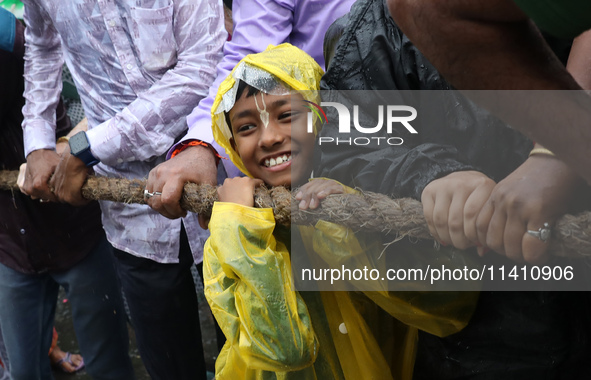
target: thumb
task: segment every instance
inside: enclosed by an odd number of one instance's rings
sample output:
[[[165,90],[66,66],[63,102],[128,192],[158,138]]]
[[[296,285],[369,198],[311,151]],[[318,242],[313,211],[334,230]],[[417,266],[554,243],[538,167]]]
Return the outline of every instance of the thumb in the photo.
[[[24,190],[23,188],[25,180],[26,167],[27,165],[26,164],[22,164],[19,168],[19,172],[17,180],[17,184],[21,192],[25,194],[26,195],[28,195]]]

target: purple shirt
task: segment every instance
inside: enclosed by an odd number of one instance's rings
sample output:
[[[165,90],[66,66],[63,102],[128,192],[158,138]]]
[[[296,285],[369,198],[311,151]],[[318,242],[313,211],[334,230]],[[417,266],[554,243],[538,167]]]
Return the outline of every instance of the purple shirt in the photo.
[[[323,44],[324,36],[329,26],[338,18],[349,12],[354,0],[233,0],[233,13],[234,29],[231,40],[224,45],[224,57],[217,67],[217,77],[206,98],[200,102],[187,119],[189,131],[183,140],[198,139],[213,145],[220,153],[224,150],[214,143],[211,127],[211,109],[219,86],[239,61],[248,54],[261,52],[266,49],[269,44],[276,45],[287,42],[303,50],[310,55],[324,68],[325,63],[323,55]],[[228,159],[223,161],[229,176],[236,176],[239,172]]]
[[[71,71],[89,122],[88,136],[92,152],[101,162],[95,168],[96,174],[110,177],[145,178],[153,167],[164,161],[167,150],[186,129],[186,117],[200,100],[205,97],[215,76],[215,66],[221,58],[221,50],[226,38],[221,2],[214,0],[25,0],[26,42],[25,67],[27,103],[23,109],[25,119],[23,124],[26,155],[37,149],[53,149],[55,145],[55,109],[61,88],[61,69],[64,58]],[[181,220],[169,220],[145,205],[131,205],[101,201],[104,227],[109,241],[118,249],[163,263],[178,262]],[[195,259],[201,261],[203,244],[208,234],[199,227],[195,214],[189,213],[184,222]]]

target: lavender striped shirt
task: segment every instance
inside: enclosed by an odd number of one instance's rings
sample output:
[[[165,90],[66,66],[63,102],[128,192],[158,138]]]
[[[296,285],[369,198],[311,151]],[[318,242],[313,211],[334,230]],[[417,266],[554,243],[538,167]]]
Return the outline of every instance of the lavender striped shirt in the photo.
[[[215,68],[222,55],[222,47],[226,37],[220,0],[25,0],[26,37],[25,72],[26,84],[23,128],[26,154],[38,149],[53,149],[55,145],[55,109],[61,89],[61,68],[64,60],[70,68],[89,121],[88,137],[93,155],[102,162],[94,168],[98,175],[129,178],[146,178],[151,168],[164,161],[166,153],[176,138],[183,135],[186,128],[185,118],[202,98],[206,96],[215,76]],[[179,241],[181,220],[168,220],[147,206],[101,202],[104,227],[110,242],[118,249],[163,263],[178,262]],[[197,262],[202,261],[202,246],[208,234],[198,226],[196,215],[190,213],[183,221]]]

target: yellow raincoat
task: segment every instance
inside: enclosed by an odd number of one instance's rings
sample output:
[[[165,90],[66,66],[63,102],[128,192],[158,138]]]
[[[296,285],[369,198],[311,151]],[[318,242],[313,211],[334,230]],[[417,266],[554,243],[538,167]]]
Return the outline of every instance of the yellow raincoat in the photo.
[[[209,226],[211,236],[205,245],[204,258],[205,295],[227,340],[216,362],[216,379],[327,379],[359,380],[364,379],[411,379],[418,328],[442,337],[458,331],[466,325],[476,303],[477,294],[467,292],[445,293],[372,291],[368,292],[297,292],[293,289],[290,256],[290,230],[275,224],[272,209],[259,209],[231,203],[215,202]],[[247,174],[238,155],[230,148],[228,127],[219,108],[226,100],[225,112],[232,104],[222,97],[237,85],[233,73],[246,67],[254,66],[272,74],[294,90],[317,90],[322,70],[309,56],[287,43],[275,47],[270,46],[264,53],[247,56],[222,84],[212,110],[214,134],[219,144],[227,150],[233,162]],[[304,243],[309,250],[316,250],[314,257],[346,256],[353,246],[362,247],[355,237],[344,228],[327,222],[319,222],[316,228],[304,227],[300,229]]]

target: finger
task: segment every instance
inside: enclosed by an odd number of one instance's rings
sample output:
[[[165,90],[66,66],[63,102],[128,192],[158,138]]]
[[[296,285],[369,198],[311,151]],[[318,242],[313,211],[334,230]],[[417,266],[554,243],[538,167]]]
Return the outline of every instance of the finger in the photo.
[[[312,199],[312,193],[308,191],[304,191],[301,200],[298,205],[299,209],[304,210],[308,209],[309,206]]]
[[[319,205],[320,203],[315,194],[312,194],[310,201],[310,209],[316,209]]]
[[[155,209],[171,219],[175,219],[181,217],[185,217],[188,212],[181,207],[180,202],[183,190],[183,185],[175,185],[167,184],[162,190],[160,195],[156,195],[150,198],[153,201]]]
[[[487,236],[490,223],[494,212],[494,208],[491,202],[489,201],[485,203],[482,209],[479,213],[476,219],[476,223],[477,239],[480,246],[485,247],[487,246]]]
[[[477,246],[482,246],[478,237],[477,224],[478,216],[483,209],[492,192],[492,188],[481,186],[472,192],[466,201],[463,212],[464,218],[464,233],[467,239]]]
[[[459,194],[452,199],[449,210],[448,223],[448,227],[451,244],[460,249],[466,249],[474,245],[472,243],[465,235],[464,230],[464,208],[468,195]]]
[[[344,193],[344,189],[341,185],[336,183],[332,181],[326,181],[330,183],[326,186],[321,187],[321,190],[317,192],[317,198],[320,199],[324,199],[328,196],[334,194],[342,194]]]
[[[24,190],[23,188],[25,180],[26,168],[26,164],[22,164],[19,168],[19,174],[17,180],[17,186],[19,187],[20,191],[26,195],[28,195]]]
[[[303,196],[303,192],[301,190],[295,195],[295,199],[299,201],[300,200],[301,200]]]
[[[433,211],[435,204],[435,200],[433,196],[425,194],[421,199],[423,207],[423,212],[431,235],[436,241],[440,241],[440,239],[435,228],[433,220]]]
[[[39,198],[52,201],[54,202],[58,202],[60,201],[58,196],[57,195],[57,187],[56,185],[57,181],[55,177],[57,177],[54,175],[44,183],[43,190],[43,191],[36,194]]]
[[[440,241],[443,245],[447,245],[451,244],[451,238],[449,232],[449,227],[448,223],[449,219],[449,210],[452,202],[451,196],[444,195],[442,196],[438,196],[436,199],[433,211],[433,223]]]
[[[50,197],[55,200],[55,195],[51,192],[47,182],[49,178],[45,178],[33,177],[31,175],[31,179],[27,182],[25,179],[25,192],[29,194],[34,199],[42,198],[43,199],[49,199]]]
[[[523,236],[522,243],[522,249],[524,261],[531,264],[542,264],[547,261],[549,257],[548,252],[548,242],[544,242],[537,237],[530,235],[526,230],[539,231],[539,229],[544,227],[544,223],[536,221],[534,222],[530,221]]]
[[[507,222],[507,218],[506,214],[502,211],[495,209],[489,223],[486,237],[486,241],[485,245],[496,252],[503,255],[505,254],[504,247],[504,235],[505,227]]]
[[[490,250],[490,248],[482,246],[478,246],[480,247],[477,247],[477,253],[480,257],[484,257]]]
[[[162,215],[170,219],[176,219],[173,215],[169,214],[162,204],[162,200],[161,196],[156,196],[154,188],[155,188],[158,176],[155,173],[154,168],[149,174],[149,175],[144,192],[144,199],[147,205],[148,205],[154,210],[158,212]],[[146,193],[152,194],[151,196]]]
[[[504,233],[504,249],[506,257],[516,262],[521,263],[523,262],[522,245],[523,238],[526,231],[526,222],[514,215],[508,215]]]
[[[178,218],[173,215],[168,213],[163,207],[161,202],[158,197],[153,196],[147,199],[146,200],[146,204],[148,204],[151,208],[159,213],[163,216],[169,219],[174,219]]]

